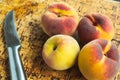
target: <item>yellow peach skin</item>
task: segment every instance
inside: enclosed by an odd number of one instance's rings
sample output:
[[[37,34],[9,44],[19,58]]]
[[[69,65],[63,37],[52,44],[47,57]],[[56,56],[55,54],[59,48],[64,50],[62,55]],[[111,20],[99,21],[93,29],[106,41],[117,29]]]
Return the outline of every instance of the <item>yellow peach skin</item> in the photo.
[[[111,41],[109,41],[102,39],[98,39],[94,40],[86,44],[81,50],[78,57],[78,65],[81,72],[85,77],[86,79],[91,80],[114,80],[114,78],[117,72],[118,72],[119,66],[119,53],[117,48],[115,44],[111,43]]]
[[[114,30],[113,25],[110,19],[111,18],[109,18],[106,16],[102,14],[88,14],[86,15],[81,19],[79,23],[78,27],[77,31],[78,29],[78,34],[80,38],[81,42],[85,43],[85,44],[90,41],[96,39],[102,39],[111,40],[114,36]]]
[[[49,38],[46,42],[43,47],[42,55],[44,60],[47,65],[53,69],[58,70],[63,70],[68,69],[74,65],[76,61],[80,48],[79,45],[75,39],[70,36],[66,35],[64,35],[58,34],[60,35],[55,35]]]
[[[78,24],[78,16],[76,12],[71,6],[64,2],[55,2],[49,5],[47,10],[43,15],[41,19],[42,28],[44,32],[50,36],[58,34],[60,34],[73,35],[77,28]]]

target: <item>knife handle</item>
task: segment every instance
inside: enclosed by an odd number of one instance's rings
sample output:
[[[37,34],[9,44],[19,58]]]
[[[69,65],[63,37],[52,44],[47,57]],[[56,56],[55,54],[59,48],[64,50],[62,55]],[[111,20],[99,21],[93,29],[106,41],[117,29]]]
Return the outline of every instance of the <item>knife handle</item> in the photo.
[[[17,46],[9,47],[8,48],[9,57],[10,65],[11,79],[12,80],[26,80],[25,72],[24,71],[21,59],[18,51],[19,51],[20,47],[20,45]]]

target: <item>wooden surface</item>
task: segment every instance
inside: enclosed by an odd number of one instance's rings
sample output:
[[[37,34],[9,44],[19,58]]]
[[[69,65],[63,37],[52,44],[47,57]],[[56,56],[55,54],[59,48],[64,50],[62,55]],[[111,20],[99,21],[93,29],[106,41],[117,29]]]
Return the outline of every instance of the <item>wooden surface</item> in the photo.
[[[48,38],[48,37],[43,31],[41,28],[41,24],[40,22],[42,14],[44,13],[47,8],[47,6],[51,3],[55,1],[64,1],[74,7],[78,14],[80,20],[85,14],[94,13],[102,13],[106,15],[112,19],[113,25],[115,29],[115,35],[113,41],[114,42],[115,42],[120,52],[120,49],[120,7],[120,3],[114,2],[109,1],[111,0],[1,0],[0,3],[0,80],[10,80],[9,63],[9,59],[8,55],[7,50],[4,39],[3,26],[3,21],[5,17],[6,13],[13,9],[15,10],[15,21],[17,28],[19,36],[20,36],[21,42],[22,47],[21,48],[20,53],[23,63],[25,71],[27,78],[27,80],[86,80],[79,71],[77,64],[70,69],[63,71],[57,71],[53,70],[46,65],[41,56],[42,47],[44,43]],[[119,73],[116,75],[115,80],[120,80],[120,70]]]

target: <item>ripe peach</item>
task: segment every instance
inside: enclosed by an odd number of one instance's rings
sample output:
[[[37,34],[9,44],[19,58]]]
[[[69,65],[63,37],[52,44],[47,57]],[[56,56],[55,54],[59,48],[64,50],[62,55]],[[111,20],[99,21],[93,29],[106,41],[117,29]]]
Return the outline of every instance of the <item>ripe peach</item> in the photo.
[[[45,43],[43,47],[42,56],[46,64],[53,69],[58,70],[63,70],[67,69],[71,67],[75,64],[76,60],[77,57],[80,49],[79,45],[75,39],[73,37],[66,35],[58,34],[60,35],[55,35],[49,38]]]
[[[92,40],[97,39],[102,39],[111,40],[113,38],[114,34],[114,30],[113,25],[110,19],[106,16],[102,14],[87,14],[89,15],[85,15],[80,21],[78,25],[78,29],[76,30],[78,30],[78,34],[81,41],[81,42],[86,43]]]
[[[118,50],[115,44],[114,44],[110,41],[102,39],[96,39],[94,40],[93,40],[85,45],[81,50],[78,57],[78,65],[81,72],[85,77],[86,79],[91,80],[113,80],[113,79],[118,71],[119,67],[119,60],[120,58]]]
[[[76,12],[71,6],[64,2],[56,2],[52,3],[51,5],[49,5],[47,10],[43,15],[41,19],[42,28],[44,32],[50,36],[57,34],[63,34],[70,35],[74,34],[75,31],[78,25],[78,16]]]

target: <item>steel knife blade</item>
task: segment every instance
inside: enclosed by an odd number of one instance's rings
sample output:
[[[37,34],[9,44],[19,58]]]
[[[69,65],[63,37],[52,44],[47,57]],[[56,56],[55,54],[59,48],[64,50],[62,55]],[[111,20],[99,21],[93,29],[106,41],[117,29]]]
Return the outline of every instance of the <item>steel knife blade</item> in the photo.
[[[20,38],[19,38],[17,33],[15,24],[14,23],[14,11],[13,10],[10,12],[9,13],[6,17],[5,21],[4,22],[4,26],[5,40],[8,47],[13,46],[20,45]]]
[[[23,65],[19,54],[20,46],[21,48],[20,41],[20,37],[19,39],[18,35],[14,21],[14,11],[13,10],[9,12],[6,17],[4,21],[4,31],[5,41],[7,46],[9,58],[10,66],[11,80],[26,80],[25,71],[24,73]]]

